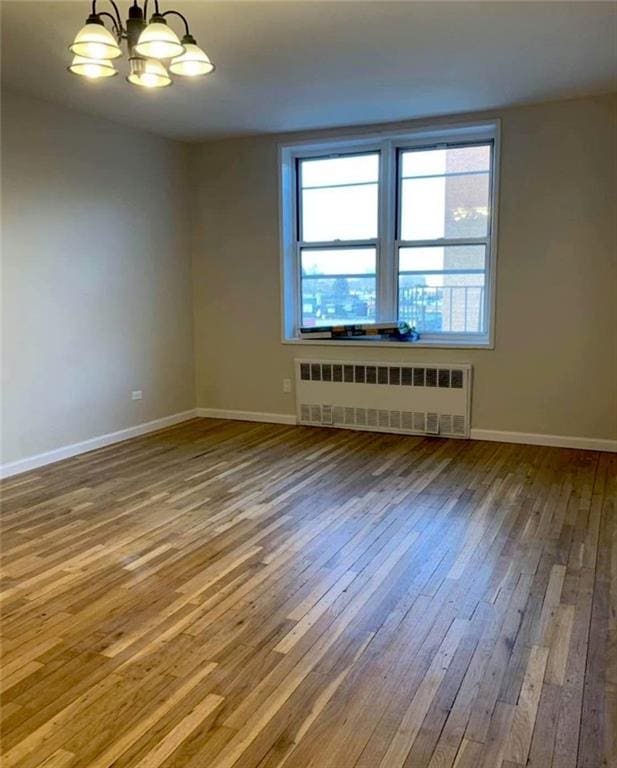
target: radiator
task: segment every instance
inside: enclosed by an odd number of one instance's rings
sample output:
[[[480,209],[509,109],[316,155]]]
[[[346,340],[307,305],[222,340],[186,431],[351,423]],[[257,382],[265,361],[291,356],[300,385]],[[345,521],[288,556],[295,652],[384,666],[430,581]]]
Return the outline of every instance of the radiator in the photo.
[[[436,364],[432,363],[408,365],[341,361],[296,359],[295,370],[297,421],[301,424],[408,434],[437,435],[460,438],[469,438],[472,368],[470,364]]]

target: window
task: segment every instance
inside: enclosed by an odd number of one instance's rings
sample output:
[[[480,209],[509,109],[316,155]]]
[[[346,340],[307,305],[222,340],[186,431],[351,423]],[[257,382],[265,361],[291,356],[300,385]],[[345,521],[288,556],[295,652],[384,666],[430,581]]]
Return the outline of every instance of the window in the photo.
[[[373,152],[335,158],[301,159],[297,160],[299,208],[298,228],[300,233],[301,325],[311,325],[327,322],[360,322],[374,319],[376,305],[379,173],[379,153]]]
[[[300,326],[399,319],[415,326],[421,335],[421,344],[488,346],[492,343],[492,316],[495,263],[496,158],[498,146],[498,124],[491,123],[410,134],[339,140],[332,142],[281,148],[281,225],[283,256],[283,291],[284,339],[295,340]]]

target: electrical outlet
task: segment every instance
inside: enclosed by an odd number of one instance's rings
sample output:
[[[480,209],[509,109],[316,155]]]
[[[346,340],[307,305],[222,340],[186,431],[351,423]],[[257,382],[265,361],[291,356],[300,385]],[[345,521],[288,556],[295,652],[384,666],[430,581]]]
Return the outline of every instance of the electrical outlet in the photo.
[[[283,392],[288,393],[292,392],[291,391],[291,379],[287,378],[283,378]]]
[[[142,390],[133,390],[131,394],[131,398],[133,401],[140,400],[141,400],[143,395]]]

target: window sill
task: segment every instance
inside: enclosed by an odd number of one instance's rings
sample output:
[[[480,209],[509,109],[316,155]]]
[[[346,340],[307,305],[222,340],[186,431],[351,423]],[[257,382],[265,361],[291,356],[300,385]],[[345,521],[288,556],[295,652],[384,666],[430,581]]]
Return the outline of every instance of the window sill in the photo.
[[[312,340],[292,338],[282,338],[282,344],[287,345],[331,347],[370,347],[393,348],[404,348],[408,349],[417,348],[425,349],[429,348],[438,349],[478,349],[493,350],[495,345],[488,340],[483,341],[466,339],[461,341],[451,340],[433,340],[421,339],[417,341],[390,341],[381,339],[359,340]]]

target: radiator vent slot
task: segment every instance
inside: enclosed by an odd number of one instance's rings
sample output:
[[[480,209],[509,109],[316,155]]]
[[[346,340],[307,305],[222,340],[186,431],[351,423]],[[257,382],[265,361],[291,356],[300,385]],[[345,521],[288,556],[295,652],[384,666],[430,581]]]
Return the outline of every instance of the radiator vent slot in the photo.
[[[438,414],[433,412],[426,413],[426,434],[439,434],[439,418]]]
[[[296,367],[297,416],[299,423],[412,434],[425,434],[456,437],[468,437],[470,425],[471,365],[423,364],[407,365],[370,362],[352,363],[337,361],[297,360]]]
[[[439,433],[444,434],[452,434],[452,416],[448,414],[439,414]]]
[[[385,431],[465,436],[466,432],[465,417],[460,415],[443,414],[369,408],[357,408],[334,406],[327,404],[304,404],[300,404],[301,422],[333,426],[343,426],[364,427]]]
[[[345,424],[345,408],[341,406],[334,406],[332,410],[332,419],[334,424]]]
[[[452,434],[459,435],[466,435],[465,421],[465,417],[460,415],[452,415]]]
[[[397,387],[402,386],[451,388],[462,389],[464,385],[464,371],[458,368],[412,367],[367,365],[352,365],[321,363],[300,363],[300,380],[305,381],[317,381],[341,383],[370,384],[388,385]]]
[[[452,388],[463,389],[463,371],[458,369],[452,369],[450,373],[451,373],[451,378],[450,385]]]
[[[450,370],[446,369],[439,369],[438,374],[438,384],[440,388],[446,388],[450,386]]]

